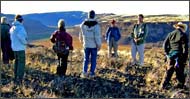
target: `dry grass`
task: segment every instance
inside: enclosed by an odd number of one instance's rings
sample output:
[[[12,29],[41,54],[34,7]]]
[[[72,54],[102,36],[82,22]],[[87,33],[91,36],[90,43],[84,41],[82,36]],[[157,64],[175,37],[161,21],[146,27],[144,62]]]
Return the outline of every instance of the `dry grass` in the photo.
[[[50,41],[51,40],[45,39],[44,40],[36,41],[35,41],[31,44],[34,44],[38,46],[43,46],[49,48],[51,48],[52,44]],[[78,37],[74,36],[73,37],[73,43],[74,49],[80,50],[83,49],[82,43],[80,42],[79,41]],[[119,46],[118,49],[121,50],[129,50],[130,48],[130,46],[128,45],[121,45],[123,46]],[[107,43],[103,43],[101,49],[103,50],[107,50]]]
[[[25,72],[24,83],[20,86],[15,85],[12,81],[13,79],[13,68],[8,69],[4,67],[2,71],[2,81],[3,85],[1,89],[2,97],[6,97],[8,98],[12,97],[16,97],[47,98],[55,98],[59,97],[64,98],[166,98],[175,97],[177,93],[183,97],[189,98],[189,89],[183,89],[183,91],[179,91],[178,89],[163,90],[159,90],[159,85],[162,79],[163,75],[165,71],[165,65],[164,61],[163,50],[159,48],[152,48],[146,49],[145,54],[145,65],[141,67],[137,65],[135,66],[131,66],[130,46],[119,46],[119,59],[112,58],[108,59],[107,54],[106,46],[104,43],[102,49],[99,53],[98,60],[97,59],[96,77],[93,79],[85,78],[80,78],[81,70],[82,72],[83,52],[79,49],[83,47],[80,44],[75,37],[74,42],[75,50],[73,51],[71,64],[71,56],[69,56],[68,69],[65,78],[60,78],[55,75],[56,67],[57,62],[55,53],[51,49],[51,43],[46,40],[34,42],[35,46],[27,49],[26,69]],[[172,86],[177,83],[174,75],[171,82]],[[186,75],[190,72],[185,71]],[[189,83],[188,79],[186,83],[187,84]],[[187,78],[189,79],[189,74]]]

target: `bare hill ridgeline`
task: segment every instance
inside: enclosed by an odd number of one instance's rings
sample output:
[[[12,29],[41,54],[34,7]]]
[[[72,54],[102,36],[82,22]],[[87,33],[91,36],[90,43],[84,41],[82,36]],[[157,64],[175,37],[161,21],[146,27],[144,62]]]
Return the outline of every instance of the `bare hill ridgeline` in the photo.
[[[77,11],[71,11],[67,12],[58,12],[42,13],[38,13],[23,15],[25,22],[24,24],[28,33],[30,41],[44,39],[48,38],[52,32],[56,29],[57,22],[61,17],[65,20],[68,32],[69,32],[74,36],[78,36],[79,31],[80,33],[79,25],[87,16],[87,12]],[[181,21],[187,23],[185,24],[189,24],[189,15],[148,15],[147,17],[146,15],[144,21],[148,23],[149,31],[148,36],[146,41],[149,43],[155,43],[162,42],[168,33],[172,31],[173,29],[173,24],[178,22]],[[119,42],[120,44],[124,44],[124,45],[129,43],[129,37],[133,27],[134,23],[136,23],[137,19],[135,15],[116,15],[112,13],[106,13],[102,14],[97,14],[97,18],[101,25],[102,31],[102,33],[103,37],[109,24],[109,20],[115,19],[116,20],[121,31],[122,37],[122,38]],[[5,14],[1,14],[1,16],[7,16],[10,24],[13,20],[15,15]],[[188,34],[189,32],[189,28],[187,32]]]

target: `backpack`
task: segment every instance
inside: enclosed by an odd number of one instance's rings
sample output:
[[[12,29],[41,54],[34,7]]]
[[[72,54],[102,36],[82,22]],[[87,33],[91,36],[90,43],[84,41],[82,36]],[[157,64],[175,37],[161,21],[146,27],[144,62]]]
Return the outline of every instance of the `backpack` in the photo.
[[[55,45],[54,43],[52,50],[53,49],[56,54],[57,52],[57,54],[62,56],[65,55],[69,54],[69,49],[66,47],[68,47],[65,43],[64,41],[56,41]]]

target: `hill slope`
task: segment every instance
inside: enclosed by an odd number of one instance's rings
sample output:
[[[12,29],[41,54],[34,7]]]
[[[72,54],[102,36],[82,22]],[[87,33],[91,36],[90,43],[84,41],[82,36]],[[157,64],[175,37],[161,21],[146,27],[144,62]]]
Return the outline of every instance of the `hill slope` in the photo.
[[[30,41],[42,39],[44,38],[48,38],[50,35],[55,29],[56,28],[49,27],[41,23],[40,21],[24,17],[24,26],[28,34],[28,40]],[[3,14],[0,15],[2,16],[6,16],[8,20],[8,22],[11,26],[12,24],[12,23],[14,20],[15,15]]]
[[[44,13],[40,13],[30,14],[24,15],[24,17],[40,21],[43,24],[47,26],[57,26],[57,23],[59,19],[64,19],[66,24],[66,26],[73,26],[77,24],[79,24],[86,18],[87,14],[87,13],[80,11],[69,11],[67,12],[58,12]]]

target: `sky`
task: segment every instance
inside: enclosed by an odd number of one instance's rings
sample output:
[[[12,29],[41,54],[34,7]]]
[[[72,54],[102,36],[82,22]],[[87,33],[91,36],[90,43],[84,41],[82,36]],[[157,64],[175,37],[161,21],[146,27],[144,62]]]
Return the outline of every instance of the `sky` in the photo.
[[[119,14],[134,15],[139,14],[150,15],[169,14],[174,14],[189,15],[189,1],[1,1],[1,13],[8,14],[22,14],[39,13],[67,11],[80,11],[89,12],[90,10],[94,10],[95,12],[99,14],[102,13],[112,13]]]

